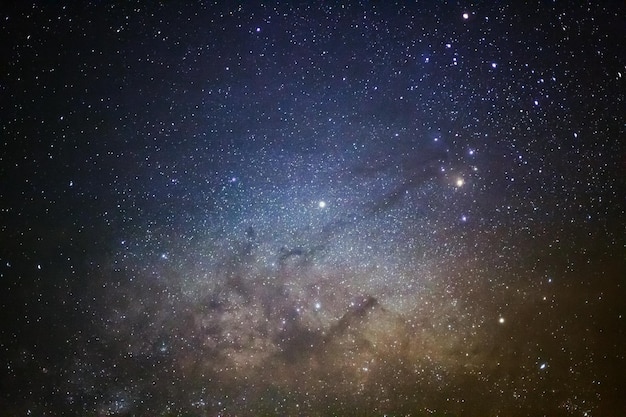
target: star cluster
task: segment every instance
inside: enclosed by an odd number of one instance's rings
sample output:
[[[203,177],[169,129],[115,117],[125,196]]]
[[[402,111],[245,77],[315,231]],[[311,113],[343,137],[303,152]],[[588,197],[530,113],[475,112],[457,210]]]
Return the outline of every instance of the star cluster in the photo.
[[[0,148],[0,415],[167,416],[307,415],[516,416],[617,416],[625,414],[626,193],[624,7],[609,3],[509,2],[496,3],[430,2],[284,2],[275,2],[47,3],[3,7],[1,23],[5,38],[0,82],[2,125]]]

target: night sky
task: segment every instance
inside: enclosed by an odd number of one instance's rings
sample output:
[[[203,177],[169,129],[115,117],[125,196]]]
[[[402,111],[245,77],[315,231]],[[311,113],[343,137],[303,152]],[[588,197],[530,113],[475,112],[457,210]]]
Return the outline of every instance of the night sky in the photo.
[[[64,2],[18,2],[0,7],[0,416],[10,416],[549,416],[609,417],[626,415],[626,5],[621,1],[554,1],[498,2],[321,2]]]

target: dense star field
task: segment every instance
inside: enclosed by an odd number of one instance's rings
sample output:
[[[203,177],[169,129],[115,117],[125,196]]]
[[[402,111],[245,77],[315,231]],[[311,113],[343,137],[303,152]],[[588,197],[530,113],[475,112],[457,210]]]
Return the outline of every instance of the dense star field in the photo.
[[[59,2],[1,5],[0,122],[0,416],[552,416],[626,416],[626,19],[624,2],[557,1],[473,2],[437,1],[257,2]]]

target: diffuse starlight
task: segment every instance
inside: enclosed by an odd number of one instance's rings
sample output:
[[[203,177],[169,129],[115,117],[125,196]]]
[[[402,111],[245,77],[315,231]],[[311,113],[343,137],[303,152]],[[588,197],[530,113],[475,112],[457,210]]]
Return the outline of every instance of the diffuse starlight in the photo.
[[[623,6],[594,4],[354,4],[158,4],[17,5],[6,10],[1,24],[8,40],[2,77],[3,140],[0,151],[0,272],[2,320],[0,326],[0,415],[165,416],[491,415],[624,416],[624,290],[626,233],[623,128]]]

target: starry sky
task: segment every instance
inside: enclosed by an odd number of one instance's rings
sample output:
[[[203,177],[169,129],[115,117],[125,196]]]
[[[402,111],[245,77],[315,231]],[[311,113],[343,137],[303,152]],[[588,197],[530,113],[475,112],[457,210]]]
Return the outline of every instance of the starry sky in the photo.
[[[23,416],[569,416],[622,416],[626,414],[626,87],[626,7],[619,1],[412,2],[362,1],[71,2],[61,1],[1,5],[0,128],[0,415]]]

